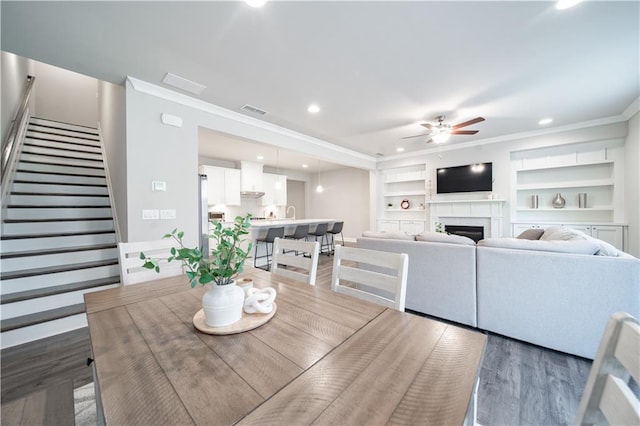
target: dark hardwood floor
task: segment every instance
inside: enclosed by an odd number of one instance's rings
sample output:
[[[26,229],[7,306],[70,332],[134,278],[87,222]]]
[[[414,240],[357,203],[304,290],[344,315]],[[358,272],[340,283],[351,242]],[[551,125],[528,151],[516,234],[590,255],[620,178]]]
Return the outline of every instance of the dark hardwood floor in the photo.
[[[489,333],[488,343],[481,368],[478,396],[478,423],[484,426],[495,425],[565,425],[572,423],[589,371],[591,361],[528,344]],[[73,398],[72,389],[83,385],[92,380],[91,368],[85,364],[89,353],[89,338],[87,330],[83,329],[38,343],[24,345],[4,350],[1,355],[2,367],[2,425],[27,424],[72,425],[73,421],[69,414],[69,398]],[[317,285],[324,288],[330,288],[333,258],[321,254],[318,268]]]

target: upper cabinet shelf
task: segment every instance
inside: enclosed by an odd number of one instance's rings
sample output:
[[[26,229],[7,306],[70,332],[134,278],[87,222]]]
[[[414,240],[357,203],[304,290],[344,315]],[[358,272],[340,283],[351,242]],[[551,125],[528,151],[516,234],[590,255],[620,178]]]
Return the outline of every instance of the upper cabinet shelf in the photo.
[[[420,195],[426,195],[426,190],[405,190],[407,191],[387,192],[383,195],[386,197],[395,197]]]
[[[517,170],[520,171],[531,171],[542,170],[563,169],[573,167],[586,167],[594,165],[606,164],[615,162],[612,160],[603,160],[601,161],[590,161],[578,163],[557,164],[536,166],[525,166]]]
[[[615,183],[611,177],[606,179],[581,180],[573,181],[561,181],[553,183],[538,183],[517,185],[515,190],[526,190],[549,189],[582,188],[604,186],[611,186]]]

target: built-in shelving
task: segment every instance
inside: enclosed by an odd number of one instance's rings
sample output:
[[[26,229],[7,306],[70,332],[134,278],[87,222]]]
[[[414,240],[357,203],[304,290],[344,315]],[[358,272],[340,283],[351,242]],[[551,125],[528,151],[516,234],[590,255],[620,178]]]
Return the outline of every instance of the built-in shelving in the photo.
[[[423,164],[419,165],[386,170],[380,173],[380,187],[379,210],[383,214],[378,220],[378,230],[413,232],[419,230],[424,230],[426,222],[426,214],[425,203],[427,194],[426,181],[426,168]],[[405,209],[401,208],[401,203],[405,200],[409,202],[409,208]]]

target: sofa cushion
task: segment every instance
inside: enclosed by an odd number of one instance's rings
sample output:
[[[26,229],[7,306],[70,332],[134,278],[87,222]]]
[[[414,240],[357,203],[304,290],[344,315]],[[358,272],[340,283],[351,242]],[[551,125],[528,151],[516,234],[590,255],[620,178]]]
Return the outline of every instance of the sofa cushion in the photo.
[[[544,231],[544,229],[535,229],[531,228],[533,229],[527,229],[517,236],[518,239],[537,240],[539,240],[542,235],[543,235]]]
[[[415,235],[410,235],[404,232],[396,231],[374,231],[368,230],[363,232],[362,237],[374,238],[387,239],[406,240],[415,241]]]
[[[619,257],[624,253],[612,245],[606,242],[596,238],[590,236],[586,236],[588,240],[593,242],[598,245],[599,249],[596,255],[605,256]]]
[[[555,240],[551,241],[519,239],[515,238],[491,238],[479,241],[477,246],[511,249],[540,251],[591,255],[596,254],[600,248],[596,242],[585,240]]]
[[[475,241],[467,237],[456,235],[452,235],[444,233],[436,232],[423,232],[415,236],[416,241],[436,242],[456,244],[469,245],[475,245]]]
[[[566,241],[575,240],[588,240],[587,235],[577,230],[560,226],[553,226],[545,229],[543,235],[538,239],[547,241],[556,240]]]

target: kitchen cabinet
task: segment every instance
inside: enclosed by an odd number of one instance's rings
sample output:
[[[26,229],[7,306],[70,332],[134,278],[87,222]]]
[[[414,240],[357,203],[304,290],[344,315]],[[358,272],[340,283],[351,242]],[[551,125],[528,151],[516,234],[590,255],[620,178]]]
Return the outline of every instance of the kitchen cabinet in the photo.
[[[236,169],[225,168],[213,166],[201,165],[199,173],[207,175],[207,189],[208,205],[223,205],[238,206],[241,204],[240,191],[240,171]]]
[[[264,195],[261,200],[262,206],[267,206],[271,205],[280,206],[287,206],[287,176],[267,173],[263,173],[262,178]]]
[[[241,161],[241,191],[245,192],[263,192],[263,165],[259,163],[248,162],[246,161]]]

